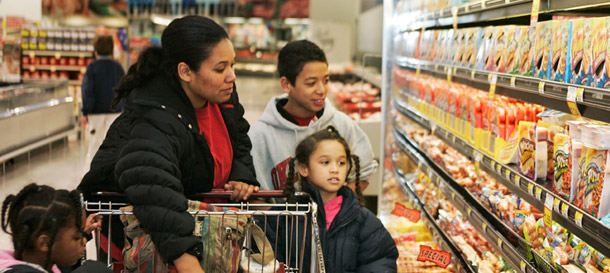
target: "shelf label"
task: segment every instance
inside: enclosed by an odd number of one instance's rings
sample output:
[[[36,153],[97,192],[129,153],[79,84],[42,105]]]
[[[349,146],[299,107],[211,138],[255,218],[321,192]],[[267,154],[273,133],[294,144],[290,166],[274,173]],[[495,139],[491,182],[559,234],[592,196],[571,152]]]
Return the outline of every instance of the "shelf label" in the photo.
[[[496,171],[499,175],[501,172],[501,167],[503,167],[499,164],[497,164],[496,167]]]
[[[435,250],[428,246],[420,245],[420,251],[417,260],[420,261],[429,261],[443,268],[445,268],[450,264],[451,260],[451,254],[447,252],[439,250]]]
[[[530,22],[530,26],[533,27],[535,26],[538,21],[539,8],[540,4],[540,0],[533,0],[532,2],[532,6]]]
[[[495,170],[496,164],[496,162],[492,160],[490,166],[491,164],[491,169],[494,170]]]
[[[434,64],[434,70],[437,71],[438,69],[438,64]]]
[[[582,226],[582,222],[583,214],[581,212],[577,211],[575,215],[575,221],[576,225],[580,227],[580,228],[584,227]]]
[[[455,199],[455,197],[456,193],[452,191],[451,194],[451,198],[454,199]]]
[[[510,80],[510,86],[511,88],[515,88],[516,86],[515,81],[516,83],[516,76],[512,76]]]
[[[423,164],[422,161],[418,161],[417,163],[418,169],[422,170],[421,169]]]
[[[508,181],[510,181],[510,176],[511,172],[510,169],[506,169],[505,176]],[[516,182],[517,185],[519,185],[518,183],[518,179]]]
[[[487,224],[486,223],[482,223],[482,229],[485,234],[487,231]]]
[[[544,224],[546,228],[550,229],[552,226],[552,212],[554,200],[554,198],[551,194],[547,192],[544,204]]]
[[[431,126],[431,134],[434,134],[437,128],[437,125],[434,123],[432,123]]]
[[[54,56],[55,58],[56,59],[60,59],[61,57],[61,55],[58,51],[57,54],[56,52]]]
[[[452,69],[450,68],[445,67],[445,70],[447,74],[447,82],[450,86],[451,85],[452,75]]]
[[[553,209],[554,211],[558,211],[559,213],[560,209],[560,206],[561,202],[559,198],[555,198],[557,199],[554,199],[553,205]]]
[[[497,80],[497,74],[493,73],[490,73],[488,76],[488,81],[490,85],[489,94],[488,94],[490,99],[493,99],[495,95]]]
[[[421,68],[421,64],[418,62],[416,70],[416,72],[415,76],[418,77],[420,74]]]
[[[561,214],[566,218],[568,218],[568,213],[569,205],[566,203],[562,203],[561,206]]]
[[[519,175],[515,174],[515,176],[514,181],[515,183],[519,188],[520,184],[520,179]]]
[[[531,183],[529,183],[528,186],[528,193],[533,196],[534,196],[534,185]]]
[[[458,7],[454,6],[453,6],[451,10],[452,11],[453,23],[453,29],[456,30],[457,30],[458,26],[456,25],[458,24],[457,17],[458,11]]]
[[[525,272],[524,273],[526,272],[526,263],[522,260],[521,259],[520,264],[521,272]]]
[[[502,249],[503,240],[500,238],[498,238],[498,248]]]
[[[414,223],[418,222],[420,220],[421,214],[419,210],[411,209],[407,208],[402,204],[401,204],[397,202],[395,204],[395,208],[392,212],[392,214],[397,215],[395,216],[403,217]]]
[[[471,79],[473,79],[474,81],[476,72],[475,70],[472,70],[471,73]]]
[[[535,191],[535,195],[538,200],[541,200],[542,196],[542,189],[540,187],[536,187]],[[549,207],[552,208],[552,202]]]
[[[581,88],[577,88],[573,86],[569,86],[566,98],[567,103],[571,113],[577,118],[581,117],[581,114],[578,108],[577,103],[578,102],[583,102],[583,98],[584,88],[580,87]]]
[[[467,215],[470,217],[472,213],[472,211],[471,207],[467,207]]]
[[[544,81],[540,81],[539,84],[538,88],[538,92],[539,94],[543,94],[545,93],[544,89],[545,85],[545,82]]]
[[[35,52],[34,51],[30,51],[28,55],[30,59],[34,58],[35,56]]]

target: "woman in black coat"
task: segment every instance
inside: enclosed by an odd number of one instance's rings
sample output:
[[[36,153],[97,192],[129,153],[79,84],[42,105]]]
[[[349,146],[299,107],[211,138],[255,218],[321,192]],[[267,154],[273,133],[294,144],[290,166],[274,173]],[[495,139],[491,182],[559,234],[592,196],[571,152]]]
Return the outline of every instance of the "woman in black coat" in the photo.
[[[137,63],[131,66],[116,91],[115,104],[125,98],[124,112],[111,126],[104,141],[92,162],[90,171],[85,176],[78,188],[87,195],[100,191],[115,191],[124,192],[128,202],[134,206],[134,213],[144,227],[149,230],[153,241],[164,260],[175,264],[179,272],[202,272],[196,255],[200,253],[201,239],[193,236],[194,220],[187,212],[187,195],[209,191],[213,188],[222,188],[233,191],[232,200],[245,200],[258,189],[250,154],[251,143],[247,135],[249,125],[243,117],[244,111],[237,96],[233,66],[235,59],[234,49],[225,30],[211,19],[197,16],[188,16],[171,22],[162,35],[162,47],[151,47],[142,52]]]

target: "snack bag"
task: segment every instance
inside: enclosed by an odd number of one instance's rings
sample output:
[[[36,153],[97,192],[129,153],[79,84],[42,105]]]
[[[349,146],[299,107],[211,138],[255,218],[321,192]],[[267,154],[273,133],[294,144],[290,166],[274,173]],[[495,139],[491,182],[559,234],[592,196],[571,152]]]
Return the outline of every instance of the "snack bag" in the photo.
[[[570,200],[571,174],[572,165],[571,148],[571,144],[570,137],[565,134],[556,134],[554,138],[554,163],[553,161],[554,179],[553,188],[556,193],[567,200]]]
[[[583,159],[581,159],[581,176],[578,183],[578,192],[576,197],[575,204],[582,208],[593,216],[599,218],[607,214],[608,209],[604,207],[604,211],[600,211],[600,204],[603,199],[604,184],[607,172],[606,167],[608,163],[608,150],[599,150],[585,145],[583,149]],[[608,191],[607,186],[605,191]]]

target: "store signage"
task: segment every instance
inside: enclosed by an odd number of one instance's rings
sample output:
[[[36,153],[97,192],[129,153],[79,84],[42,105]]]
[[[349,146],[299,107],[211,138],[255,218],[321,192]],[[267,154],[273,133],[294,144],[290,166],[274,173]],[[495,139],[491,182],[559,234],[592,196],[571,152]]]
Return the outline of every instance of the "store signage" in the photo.
[[[435,250],[427,246],[421,245],[420,246],[420,250],[419,255],[417,259],[419,261],[429,261],[441,267],[446,268],[449,264],[451,260],[451,256],[452,255],[447,252],[439,250]]]
[[[401,204],[397,202],[395,204],[395,209],[391,213],[397,216],[406,218],[414,223],[419,221],[421,217],[421,212],[418,210],[411,209],[407,208],[402,204]]]

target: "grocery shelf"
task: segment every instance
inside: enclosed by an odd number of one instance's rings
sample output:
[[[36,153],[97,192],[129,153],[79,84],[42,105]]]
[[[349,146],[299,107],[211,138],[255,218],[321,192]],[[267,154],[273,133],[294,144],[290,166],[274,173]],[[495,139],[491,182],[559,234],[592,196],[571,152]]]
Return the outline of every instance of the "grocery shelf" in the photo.
[[[369,83],[375,87],[381,89],[381,75],[377,72],[371,71],[371,70],[361,66],[357,66],[352,69],[350,73]]]
[[[450,201],[455,207],[461,211],[463,216],[485,237],[488,242],[494,246],[514,269],[520,268],[522,272],[544,272],[546,273],[557,272],[552,266],[536,253],[531,251],[531,246],[522,238],[500,220],[486,208],[467,190],[460,185],[443,170],[439,167],[422,151],[418,147],[409,137],[394,125],[394,132],[398,145],[405,154],[415,162],[417,162],[418,167],[422,172],[426,173],[429,178],[438,185],[446,199]],[[538,264],[537,268],[528,262],[533,256]]]
[[[421,29],[451,27],[454,22],[453,15],[454,9],[456,13],[456,22],[458,25],[467,24],[518,17],[530,16],[532,7],[532,0],[482,0],[465,3],[437,11],[426,13],[416,17],[412,23],[402,25],[398,30],[402,32]],[[584,0],[580,1],[560,0],[553,0],[551,1],[540,1],[539,14],[553,13],[563,11],[584,10],[602,6],[608,6],[610,3],[606,0]]]
[[[78,66],[58,65],[23,65],[22,68],[24,70],[29,70],[33,71],[40,70],[61,71],[65,71],[80,72],[85,70],[87,68],[84,66]]]
[[[58,51],[52,50],[23,50],[22,53],[23,56],[29,56],[33,55],[34,56],[44,56],[65,57],[92,57],[94,56],[93,52],[89,51],[62,51],[56,50]]]
[[[473,146],[467,141],[425,117],[410,107],[405,102],[394,99],[394,104],[397,110],[407,117],[415,121],[429,130],[447,144],[474,162],[479,158],[479,167],[499,182],[503,184],[510,190],[539,210],[543,212],[546,199],[552,199],[552,219],[580,238],[592,247],[606,256],[610,255],[610,228],[604,225],[594,217],[555,194],[547,184],[532,180],[520,174],[515,166],[503,164]]]
[[[495,93],[501,95],[544,106],[548,108],[570,113],[566,100],[569,88],[583,88],[583,95],[582,102],[577,102],[581,114],[585,117],[606,122],[610,122],[610,90],[591,87],[544,80],[532,77],[487,71],[478,70],[462,67],[437,64],[437,63],[404,57],[396,57],[394,60],[395,64],[408,69],[417,71],[441,78],[446,79],[448,74],[451,74],[452,81],[467,85],[485,91],[490,89],[489,78],[493,75],[497,75],[497,80]]]
[[[419,208],[421,217],[420,220],[423,221],[426,227],[439,246],[444,249],[448,248],[452,258],[456,265],[457,272],[467,273],[476,272],[471,265],[463,255],[459,248],[458,248],[446,233],[437,225],[435,220],[427,210],[423,202],[419,198],[410,184],[405,178],[404,175],[397,166],[394,166],[394,175],[400,183],[410,203],[415,207]]]

